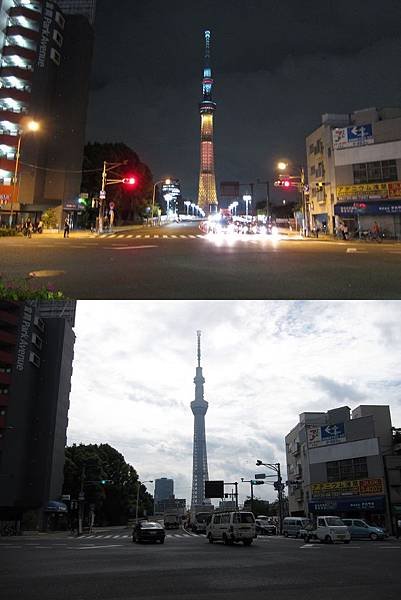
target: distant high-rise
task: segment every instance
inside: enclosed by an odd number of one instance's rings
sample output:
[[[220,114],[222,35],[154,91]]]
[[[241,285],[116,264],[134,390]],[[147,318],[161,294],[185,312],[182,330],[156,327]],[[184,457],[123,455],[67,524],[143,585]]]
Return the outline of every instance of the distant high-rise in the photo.
[[[35,301],[36,308],[41,318],[64,318],[73,328],[75,324],[76,308],[77,300],[46,301],[44,300]]]
[[[57,3],[65,14],[77,14],[82,15],[87,17],[91,24],[94,23],[96,7],[96,0],[58,0]]]
[[[155,503],[162,500],[166,500],[174,497],[174,483],[173,479],[164,477],[155,480],[155,490],[154,495]]]
[[[201,346],[200,342],[201,336],[201,332],[197,331],[197,362],[196,375],[194,379],[195,387],[195,400],[191,402],[191,409],[194,415],[193,465],[192,498],[191,503],[192,507],[204,504],[210,504],[210,500],[205,499],[205,481],[209,480],[208,471],[205,427],[205,417],[208,407],[208,403],[204,399],[204,386],[205,380],[203,376],[201,364]]]
[[[211,31],[205,31],[205,59],[203,75],[203,99],[199,106],[201,118],[201,137],[200,160],[200,173],[199,182],[198,205],[207,213],[216,209],[218,203],[216,189],[214,161],[214,113],[216,109],[216,104],[212,99],[212,91],[213,81],[210,60],[210,43]]]
[[[75,335],[69,322],[64,318],[42,318],[34,303],[21,303],[0,301],[0,520],[20,520],[26,511],[37,511],[38,523],[46,527],[47,515],[54,510],[49,503],[57,503],[62,491],[64,462]],[[59,504],[58,509],[67,511],[65,505]]]

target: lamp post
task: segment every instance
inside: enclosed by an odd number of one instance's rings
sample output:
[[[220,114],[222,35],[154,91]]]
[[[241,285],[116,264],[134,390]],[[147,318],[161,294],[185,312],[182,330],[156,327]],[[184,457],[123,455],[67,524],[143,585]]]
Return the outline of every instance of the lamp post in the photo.
[[[284,488],[284,484],[282,482],[281,472],[281,468],[280,463],[265,463],[260,460],[256,460],[256,465],[259,466],[263,465],[269,468],[277,473],[277,481],[274,486],[278,493],[279,511],[279,528],[280,536],[282,533],[283,509],[283,495],[282,493]]]
[[[257,179],[257,183],[266,185],[266,221],[268,222],[270,214],[270,210],[269,206],[270,200],[270,183],[267,179],[267,181],[262,181],[259,179]]]
[[[243,199],[246,204],[246,217],[248,220],[249,206],[249,202],[250,204],[252,200],[252,196],[248,194],[247,195],[243,195]]]
[[[187,209],[187,217],[189,217],[189,209],[191,205],[191,202],[187,200],[187,201],[184,202],[185,205]]]
[[[155,201],[157,186],[161,184],[170,185],[172,181],[170,178],[166,178],[168,179],[163,179],[156,182],[155,183],[153,187],[152,204],[152,225],[154,222],[153,220],[154,214]]]
[[[11,200],[10,212],[9,223],[10,229],[12,226],[13,216],[14,202],[18,203],[19,187],[17,192],[17,183],[19,168],[21,148],[22,139],[23,135],[27,132],[37,132],[40,128],[40,124],[34,120],[30,120],[26,125],[26,130],[22,127],[19,132],[16,156],[16,161],[14,174],[13,189]]]
[[[137,492],[136,503],[136,523],[138,522],[138,518],[139,502],[139,494],[141,486],[146,483],[153,483],[153,480],[147,480],[149,481],[138,482]]]
[[[301,202],[304,227],[305,236],[309,237],[310,228],[309,223],[309,218],[307,206],[306,202],[305,189],[305,170],[303,166],[298,166],[299,172],[298,177],[290,177],[290,179],[299,179],[299,190],[301,194]],[[277,164],[277,168],[281,171],[287,171],[289,164],[283,161],[281,161]]]

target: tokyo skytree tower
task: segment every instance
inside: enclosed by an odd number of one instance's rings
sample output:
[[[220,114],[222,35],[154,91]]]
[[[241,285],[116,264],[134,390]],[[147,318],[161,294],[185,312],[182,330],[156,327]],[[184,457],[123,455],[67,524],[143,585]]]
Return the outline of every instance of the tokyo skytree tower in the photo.
[[[204,386],[205,380],[202,373],[201,360],[201,332],[197,330],[197,362],[196,375],[194,379],[195,387],[195,400],[191,402],[191,409],[194,415],[194,430],[193,453],[193,473],[191,506],[206,504],[210,504],[210,500],[205,498],[205,494],[204,483],[209,479],[208,472],[205,427],[205,417],[208,407],[208,403],[204,399]]]
[[[198,204],[207,214],[216,210],[218,203],[216,190],[216,186],[214,164],[214,113],[216,108],[216,104],[212,99],[212,91],[213,81],[210,60],[210,43],[211,31],[205,31],[205,59],[203,77],[203,100],[200,104],[201,130],[200,168]]]

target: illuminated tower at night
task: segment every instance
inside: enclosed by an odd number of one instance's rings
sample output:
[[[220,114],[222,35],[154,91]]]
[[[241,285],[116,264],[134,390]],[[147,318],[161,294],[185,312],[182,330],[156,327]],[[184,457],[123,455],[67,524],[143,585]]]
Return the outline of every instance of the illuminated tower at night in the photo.
[[[200,170],[198,204],[206,213],[216,210],[218,204],[216,190],[214,163],[214,144],[213,140],[214,118],[214,112],[216,108],[216,104],[212,101],[212,90],[213,82],[210,58],[210,39],[211,35],[210,31],[205,31],[205,60],[203,80],[203,100],[200,104],[201,126]]]
[[[201,360],[201,346],[200,342],[201,336],[201,332],[197,331],[197,362],[196,375],[194,379],[195,387],[195,399],[191,404],[191,409],[194,415],[194,431],[193,454],[193,472],[192,495],[191,506],[206,504],[210,504],[210,500],[205,498],[204,482],[209,479],[208,473],[205,426],[205,415],[208,408],[208,404],[204,399],[204,386],[205,380],[202,373]]]

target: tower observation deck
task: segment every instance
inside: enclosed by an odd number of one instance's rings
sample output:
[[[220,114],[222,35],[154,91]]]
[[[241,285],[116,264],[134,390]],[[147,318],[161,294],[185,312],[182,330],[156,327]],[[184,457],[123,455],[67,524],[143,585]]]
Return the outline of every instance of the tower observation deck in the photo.
[[[193,453],[193,470],[192,493],[191,505],[192,507],[204,504],[210,504],[210,500],[205,499],[205,495],[204,482],[209,479],[208,473],[205,426],[205,415],[208,408],[208,404],[204,399],[204,386],[205,380],[203,376],[201,364],[201,346],[200,342],[201,336],[201,332],[197,331],[197,362],[196,375],[194,379],[195,387],[195,400],[191,402],[191,409],[194,415],[194,430]]]
[[[205,59],[203,75],[203,99],[199,106],[201,119],[201,137],[200,160],[200,171],[198,201],[198,205],[207,213],[216,210],[218,203],[216,189],[214,162],[214,114],[216,106],[212,99],[212,89],[214,81],[212,77],[210,54],[210,45],[211,31],[205,31]]]

